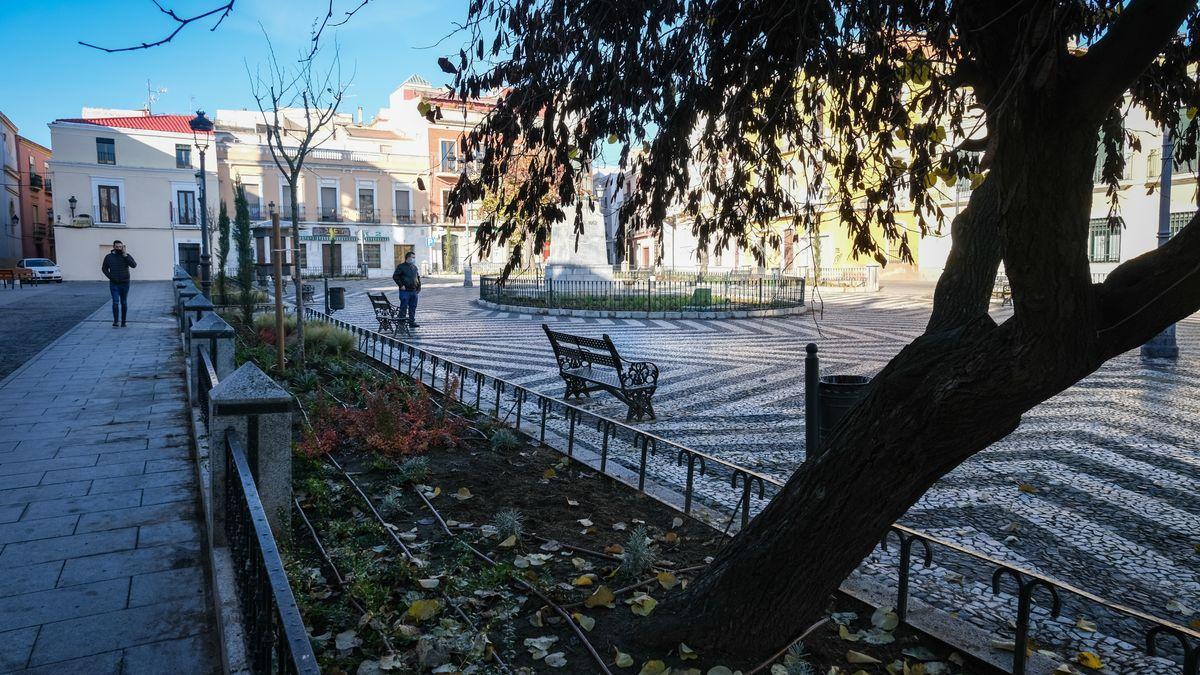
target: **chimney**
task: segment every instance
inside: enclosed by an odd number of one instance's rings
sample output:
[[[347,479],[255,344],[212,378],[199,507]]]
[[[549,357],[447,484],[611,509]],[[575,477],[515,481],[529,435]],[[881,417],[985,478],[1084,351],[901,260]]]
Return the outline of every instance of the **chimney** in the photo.
[[[357,123],[360,127],[363,123],[363,107],[358,105],[357,112]]]

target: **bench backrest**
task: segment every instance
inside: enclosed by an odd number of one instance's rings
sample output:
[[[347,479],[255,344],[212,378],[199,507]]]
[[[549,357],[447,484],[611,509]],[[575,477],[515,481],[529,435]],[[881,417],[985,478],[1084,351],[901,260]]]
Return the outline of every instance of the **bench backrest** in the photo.
[[[367,293],[368,297],[374,310],[379,311],[381,310],[390,311],[393,307],[390,301],[384,293]]]
[[[7,281],[11,281],[15,280],[16,276],[14,270],[10,269],[0,269],[0,280]]]
[[[605,334],[600,338],[585,337],[551,330],[546,324],[542,324],[561,367],[564,362],[576,362],[592,366],[605,366],[613,368],[620,374],[622,368],[622,360],[609,336]]]

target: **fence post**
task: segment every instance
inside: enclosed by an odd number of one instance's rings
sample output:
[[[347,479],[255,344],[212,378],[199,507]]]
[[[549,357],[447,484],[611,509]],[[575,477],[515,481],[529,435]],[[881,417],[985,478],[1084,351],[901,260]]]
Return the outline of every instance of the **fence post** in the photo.
[[[277,538],[286,538],[291,509],[291,400],[291,396],[253,363],[248,362],[220,382],[210,393],[210,441],[211,501],[213,512],[212,533],[218,545],[224,545],[225,493],[229,486],[231,468],[226,466],[225,437],[231,431],[244,441],[249,464],[271,527]]]
[[[199,387],[200,377],[200,349],[207,349],[218,378],[224,379],[234,371],[234,329],[215,312],[210,312],[198,321],[193,322],[190,328],[190,353],[197,380],[195,384]]]
[[[187,316],[183,317],[183,325],[186,333],[188,333],[188,349],[191,350],[190,341],[190,326],[204,317],[206,313],[212,314],[214,307],[212,303],[205,295],[201,293],[192,297],[182,304],[182,308],[185,313],[193,313],[192,316]]]
[[[818,349],[816,343],[810,343],[806,346],[805,369],[805,424],[806,430],[805,461],[812,461],[817,457],[820,439],[819,408],[819,359],[817,355]]]
[[[179,288],[176,297],[176,304],[175,309],[179,325],[178,331],[182,334],[186,334],[187,322],[187,313],[185,307],[186,303],[196,296],[200,294],[199,289],[192,283],[188,280],[187,284]]]
[[[546,277],[545,280],[547,292],[547,308],[553,307],[554,300],[553,297],[553,277]]]

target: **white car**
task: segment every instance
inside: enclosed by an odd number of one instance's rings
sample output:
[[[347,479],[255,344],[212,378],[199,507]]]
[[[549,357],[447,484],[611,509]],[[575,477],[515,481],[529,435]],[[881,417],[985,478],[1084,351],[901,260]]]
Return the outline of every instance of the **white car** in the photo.
[[[30,270],[32,274],[32,280],[35,282],[43,282],[54,281],[58,283],[62,282],[62,274],[61,270],[54,261],[43,258],[26,258],[18,261],[17,267]]]

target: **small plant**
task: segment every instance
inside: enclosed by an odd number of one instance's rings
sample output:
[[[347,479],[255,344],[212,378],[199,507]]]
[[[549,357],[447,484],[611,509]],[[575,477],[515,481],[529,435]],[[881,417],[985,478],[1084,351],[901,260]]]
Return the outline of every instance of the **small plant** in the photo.
[[[400,464],[397,470],[398,476],[402,482],[418,483],[424,480],[428,476],[429,470],[429,460],[425,457],[414,457],[406,460]]]
[[[394,516],[402,511],[402,507],[400,494],[396,492],[391,492],[380,501],[378,509],[381,515],[386,518]]]
[[[815,671],[814,667],[808,660],[809,656],[804,647],[801,641],[789,647],[783,660],[783,664],[787,675],[815,675]]]
[[[506,428],[500,428],[493,433],[490,439],[490,446],[493,451],[504,452],[510,452],[519,449],[523,444],[522,439],[515,433]]]
[[[620,569],[628,576],[633,577],[641,576],[650,570],[657,560],[657,554],[653,547],[645,526],[639,525],[630,534],[621,557]]]
[[[319,376],[315,371],[309,370],[300,371],[292,370],[289,373],[289,378],[293,386],[300,391],[307,392],[315,390],[319,383]]]
[[[513,509],[507,509],[497,513],[494,517],[492,523],[501,538],[506,539],[511,536],[519,539],[523,533],[524,529],[524,516],[519,510]]]
[[[303,337],[304,347],[308,354],[323,356],[342,356],[353,351],[355,346],[355,337],[350,333],[331,324],[313,322],[306,326]]]

